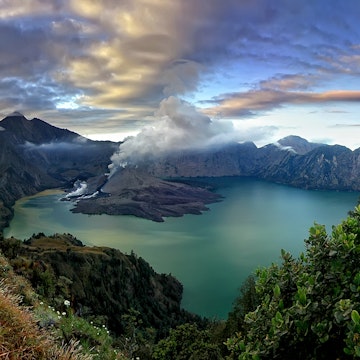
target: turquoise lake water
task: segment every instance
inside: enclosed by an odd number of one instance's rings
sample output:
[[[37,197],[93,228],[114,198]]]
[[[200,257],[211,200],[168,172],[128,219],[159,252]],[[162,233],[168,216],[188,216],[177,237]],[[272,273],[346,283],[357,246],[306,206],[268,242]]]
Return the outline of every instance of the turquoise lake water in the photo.
[[[179,218],[167,218],[164,223],[157,223],[129,216],[87,215],[70,213],[72,203],[59,201],[61,194],[47,193],[19,200],[15,207],[15,217],[3,235],[26,239],[34,233],[43,232],[49,235],[55,233],[71,233],[87,245],[109,246],[127,253],[133,251],[150,263],[157,272],[170,273],[178,278],[184,286],[183,307],[200,315],[218,318],[225,318],[230,310],[233,302],[244,279],[260,266],[267,266],[279,260],[282,247],[297,257],[304,249],[304,239],[308,237],[308,230],[315,222],[326,225],[328,231],[346,217],[348,211],[354,209],[360,193],[303,190],[253,179],[235,178],[222,178],[217,190],[225,197],[223,201],[209,206],[210,210],[200,215],[189,215]]]

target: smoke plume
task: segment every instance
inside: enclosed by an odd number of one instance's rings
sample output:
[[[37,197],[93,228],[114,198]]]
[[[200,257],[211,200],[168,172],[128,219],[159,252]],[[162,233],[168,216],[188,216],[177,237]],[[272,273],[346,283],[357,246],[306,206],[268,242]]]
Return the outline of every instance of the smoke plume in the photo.
[[[198,112],[194,106],[187,102],[179,99],[173,96],[170,96],[162,101],[159,108],[155,114],[158,120],[154,125],[145,127],[137,136],[126,139],[120,146],[118,151],[111,156],[112,163],[109,167],[112,174],[119,167],[124,167],[129,164],[135,164],[141,161],[152,159],[173,152],[184,150],[205,148],[226,142],[239,140],[239,135],[230,122],[213,121],[207,116]]]

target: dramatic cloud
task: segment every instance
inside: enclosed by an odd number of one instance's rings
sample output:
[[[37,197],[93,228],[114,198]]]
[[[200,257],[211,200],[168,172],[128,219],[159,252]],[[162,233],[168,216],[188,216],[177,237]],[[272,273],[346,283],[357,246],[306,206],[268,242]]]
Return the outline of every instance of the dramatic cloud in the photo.
[[[222,98],[216,99],[212,102],[219,104],[207,109],[207,112],[212,115],[219,114],[224,117],[239,117],[252,115],[256,112],[261,111],[268,111],[286,105],[293,104],[297,105],[306,104],[342,102],[351,102],[360,103],[360,90],[353,91],[339,90],[328,91],[320,93],[310,92],[300,92],[263,89],[241,93],[227,94]]]
[[[125,129],[140,130],[143,124],[162,121],[152,115],[164,97],[179,96],[191,102],[208,115],[233,119],[252,119],[276,111],[313,106],[333,103],[338,107],[350,101],[351,107],[339,109],[344,117],[336,121],[355,121],[351,114],[358,112],[358,78],[360,74],[360,29],[358,25],[360,3],[356,0],[305,0],[301,1],[237,0],[192,0],[121,0],[0,0],[0,53],[0,113],[5,115],[17,108],[28,116],[40,116],[58,126],[67,127],[85,134],[121,132]],[[291,126],[298,127],[294,117]]]

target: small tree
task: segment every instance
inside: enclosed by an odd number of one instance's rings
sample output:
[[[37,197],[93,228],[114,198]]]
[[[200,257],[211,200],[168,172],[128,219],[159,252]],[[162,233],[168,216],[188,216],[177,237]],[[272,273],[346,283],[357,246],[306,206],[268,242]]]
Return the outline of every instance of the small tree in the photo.
[[[254,311],[259,304],[259,297],[256,291],[256,280],[254,275],[250,275],[243,283],[240,289],[240,294],[234,302],[232,311],[228,314],[228,318],[226,322],[226,326],[224,331],[225,335],[229,336],[236,331],[243,331],[246,324],[244,320],[245,315],[249,312]]]
[[[12,237],[7,239],[1,238],[2,235],[0,235],[0,248],[1,252],[9,259],[15,259],[19,254],[21,247],[21,241]]]

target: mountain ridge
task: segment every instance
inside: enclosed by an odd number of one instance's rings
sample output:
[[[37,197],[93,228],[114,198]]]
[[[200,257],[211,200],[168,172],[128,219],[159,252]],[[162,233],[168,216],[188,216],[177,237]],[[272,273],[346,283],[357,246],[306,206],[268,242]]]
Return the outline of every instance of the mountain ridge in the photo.
[[[51,142],[59,140],[66,141],[74,140],[76,138],[80,136],[74,132],[56,127],[40,119],[36,118],[29,120],[23,115],[19,113],[14,113],[14,115],[8,116],[0,121],[0,125],[6,132],[6,134],[11,136],[13,141],[21,143],[28,141],[36,144],[40,144],[46,142]]]
[[[95,214],[107,213],[112,214],[130,214],[161,222],[165,216],[180,216],[186,213],[194,213],[198,214],[207,209],[206,204],[220,200],[221,196],[207,189],[180,182],[185,178],[233,176],[253,177],[305,189],[360,191],[360,148],[353,151],[341,145],[328,145],[310,142],[298,136],[288,136],[276,142],[259,148],[252,142],[232,143],[207,149],[188,150],[159,157],[151,161],[138,162],[136,166],[116,169],[110,177],[106,176],[111,156],[119,148],[119,144],[108,141],[94,141],[87,139],[72,131],[55,127],[42,120],[35,118],[29,121],[19,112],[0,120],[0,230],[7,226],[13,215],[12,207],[17,199],[46,189],[59,187],[71,191],[72,186],[79,181],[86,181],[86,190],[80,196],[70,198],[77,201],[73,211]],[[135,179],[140,182],[135,185]]]

